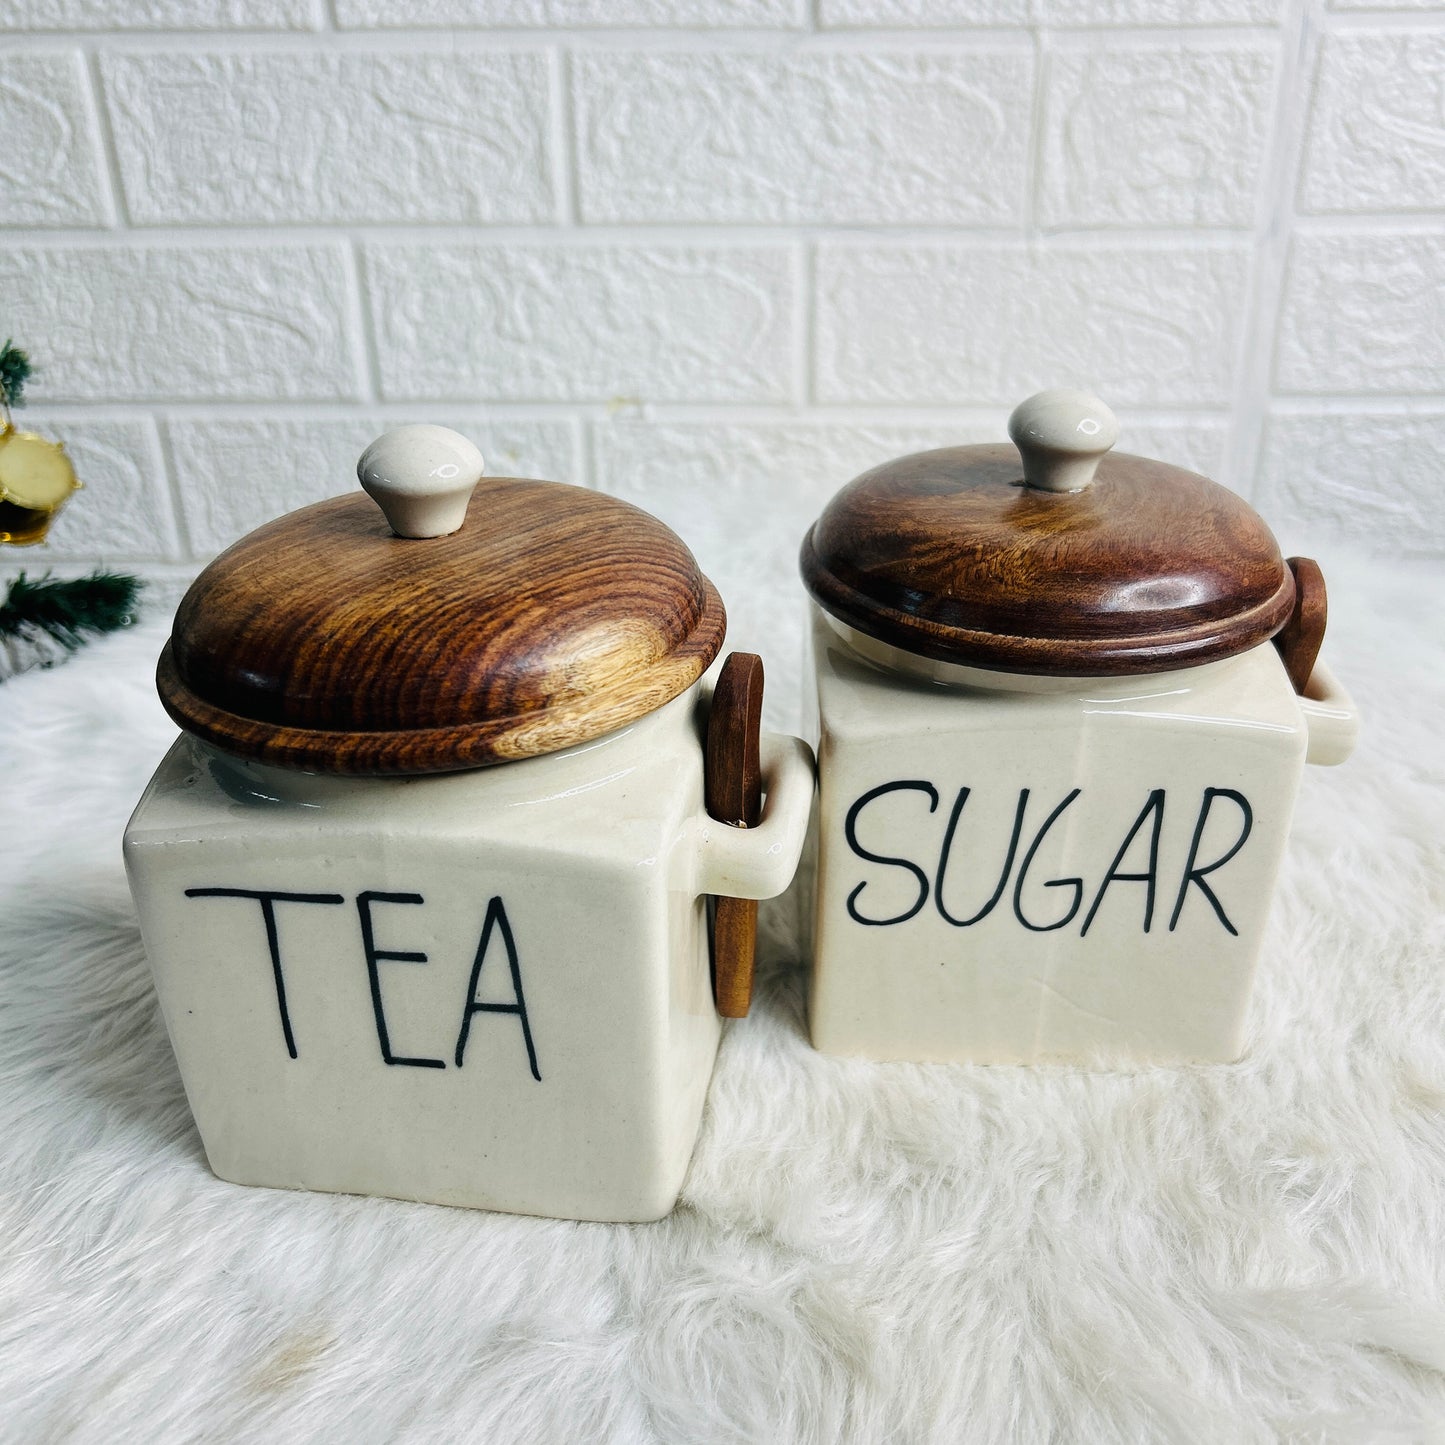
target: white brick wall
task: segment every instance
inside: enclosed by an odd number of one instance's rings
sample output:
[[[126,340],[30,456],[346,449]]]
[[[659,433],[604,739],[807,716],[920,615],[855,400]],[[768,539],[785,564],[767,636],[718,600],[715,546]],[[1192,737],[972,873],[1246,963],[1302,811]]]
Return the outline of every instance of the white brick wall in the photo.
[[[596,246],[429,244],[367,245],[365,263],[383,396],[408,399],[457,398],[525,402],[789,402],[797,288],[785,248],[646,244]]]
[[[206,54],[168,52],[106,55],[101,66],[127,211],[137,225],[349,223],[546,223],[553,218],[546,59],[540,52],[452,55],[437,53]],[[485,107],[485,127],[470,119],[480,105]]]
[[[1276,378],[1282,390],[1302,394],[1360,393],[1406,395],[1445,394],[1445,230],[1400,232],[1382,225],[1365,232],[1316,232],[1295,238],[1281,311]]]
[[[73,53],[7,55],[0,59],[0,98],[5,126],[4,160],[0,164],[0,214],[10,225],[98,226],[109,221],[98,134],[89,113],[89,84],[81,55]]]
[[[1072,377],[1122,405],[1177,407],[1228,405],[1248,280],[1248,248],[1243,242],[1188,239],[1184,242],[1084,244],[826,243],[817,256],[816,387],[819,401],[837,403],[995,404],[1004,409],[1058,377]]]
[[[1081,44],[1064,42],[1050,60],[1045,86],[1044,158],[1040,219],[1049,228],[1108,227],[1249,227],[1253,222],[1259,174],[1265,156],[1276,63],[1275,44],[1265,41],[1212,44],[1203,36],[1185,47],[1172,40],[1123,48],[1118,37],[1090,33]]]
[[[737,638],[792,664],[756,589],[790,582],[798,536],[830,493],[862,467],[907,449],[998,436],[1011,403],[1047,383],[1081,381],[1119,405],[1126,448],[1198,466],[1256,500],[1290,550],[1332,538],[1390,553],[1445,554],[1445,0],[322,0],[6,0],[0,7],[0,332],[29,345],[39,368],[23,421],[64,437],[87,484],[42,548],[0,552],[0,568],[124,564],[149,572],[167,595],[208,556],[266,517],[350,486],[354,453],[381,427],[406,418],[438,419],[474,433],[496,469],[574,480],[638,500],[684,533],[730,599]]]
[[[1025,211],[1033,56],[1018,44],[1006,49],[972,49],[946,53],[873,50],[866,54],[608,53],[577,56],[571,67],[576,134],[579,212],[584,223],[678,223],[891,225],[904,216],[914,225],[1019,226]]]
[[[1445,194],[1445,146],[1441,130],[1445,109],[1445,26],[1434,30],[1351,34],[1332,37],[1324,57],[1301,192],[1302,210],[1314,213],[1347,213],[1438,209]]]
[[[104,245],[14,246],[0,252],[0,296],[5,297],[5,332],[28,343],[44,368],[35,400],[114,402],[241,400],[313,400],[360,396],[356,337],[347,323],[346,253],[339,243],[220,244],[209,238],[192,242],[107,241]]]

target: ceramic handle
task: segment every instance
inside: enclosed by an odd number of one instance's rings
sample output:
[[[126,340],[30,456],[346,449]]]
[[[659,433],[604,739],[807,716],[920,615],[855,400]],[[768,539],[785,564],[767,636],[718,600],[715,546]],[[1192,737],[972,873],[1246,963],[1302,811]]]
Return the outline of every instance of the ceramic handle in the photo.
[[[357,472],[361,487],[378,503],[397,537],[420,539],[449,535],[462,527],[473,490],[484,473],[484,460],[478,448],[466,437],[451,429],[431,424],[413,424],[391,429],[368,446],[358,461]]]
[[[1100,460],[1118,439],[1118,422],[1111,410],[1098,398],[1084,390],[1056,389],[1037,393],[1018,405],[1009,418],[1008,431],[1022,458],[1025,481],[1030,488],[1053,492],[1077,492],[1091,485]]]
[[[1346,761],[1353,751],[1358,737],[1360,723],[1359,712],[1352,698],[1325,664],[1316,662],[1306,689],[1297,699],[1308,730],[1307,763],[1323,765],[1335,765]]]
[[[761,738],[761,770],[765,797],[761,820],[755,828],[735,829],[702,813],[698,820],[700,861],[696,893],[764,900],[785,891],[796,870],[806,836],[814,788],[813,752],[800,738],[764,732]]]

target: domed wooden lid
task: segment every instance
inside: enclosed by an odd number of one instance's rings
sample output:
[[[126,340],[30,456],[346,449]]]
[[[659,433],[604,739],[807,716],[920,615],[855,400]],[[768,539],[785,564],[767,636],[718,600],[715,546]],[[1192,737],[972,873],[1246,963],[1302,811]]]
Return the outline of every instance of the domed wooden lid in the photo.
[[[1144,673],[1202,664],[1246,649],[1273,637],[1291,615],[1294,580],[1268,527],[1241,497],[1201,476],[1160,462],[1109,452],[1118,424],[1103,403],[1081,392],[1046,392],[1020,405],[1009,421],[1015,444],[950,448],[907,456],[864,473],[836,495],[805,538],[800,561],[805,584],[824,609],[858,631],[917,655],[1008,672],[1079,676]]]
[[[480,478],[481,458],[468,441],[439,427],[416,427],[391,432],[364,455],[359,470],[372,498],[357,492],[318,503],[262,526],[210,563],[183,599],[157,674],[162,702],[180,726],[224,750],[281,766],[354,776],[429,773],[476,767],[567,748],[625,725],[679,695],[703,674],[721,647],[726,623],[722,602],[680,539],[658,520],[624,501],[574,486],[513,478]]]

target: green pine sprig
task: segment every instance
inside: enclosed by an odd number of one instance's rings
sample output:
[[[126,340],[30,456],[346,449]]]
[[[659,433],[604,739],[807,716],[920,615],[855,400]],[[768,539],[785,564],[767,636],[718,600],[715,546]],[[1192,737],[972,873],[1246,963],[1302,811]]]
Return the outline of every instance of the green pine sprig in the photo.
[[[12,339],[8,339],[0,350],[0,407],[7,409],[18,408],[23,405],[25,387],[31,376],[31,364],[27,353],[14,346]]]
[[[38,628],[70,652],[80,647],[89,637],[117,630],[133,623],[141,581],[131,576],[99,572],[86,577],[62,581],[46,576],[34,581],[21,572],[14,577],[0,606],[0,640],[22,636]]]

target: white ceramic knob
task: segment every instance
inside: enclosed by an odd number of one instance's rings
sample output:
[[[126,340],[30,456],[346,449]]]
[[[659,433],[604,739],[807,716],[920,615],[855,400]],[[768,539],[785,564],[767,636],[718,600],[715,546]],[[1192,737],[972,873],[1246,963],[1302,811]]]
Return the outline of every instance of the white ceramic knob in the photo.
[[[358,461],[357,473],[361,486],[381,508],[396,535],[406,538],[430,538],[452,534],[462,526],[473,490],[484,473],[484,459],[478,448],[461,433],[434,424],[409,424],[389,430],[367,447]]]
[[[1038,393],[1019,404],[1009,417],[1008,430],[1021,455],[1026,483],[1031,487],[1054,492],[1074,492],[1091,485],[1100,459],[1117,441],[1119,429],[1115,415],[1101,400],[1084,390],[1056,389]]]

